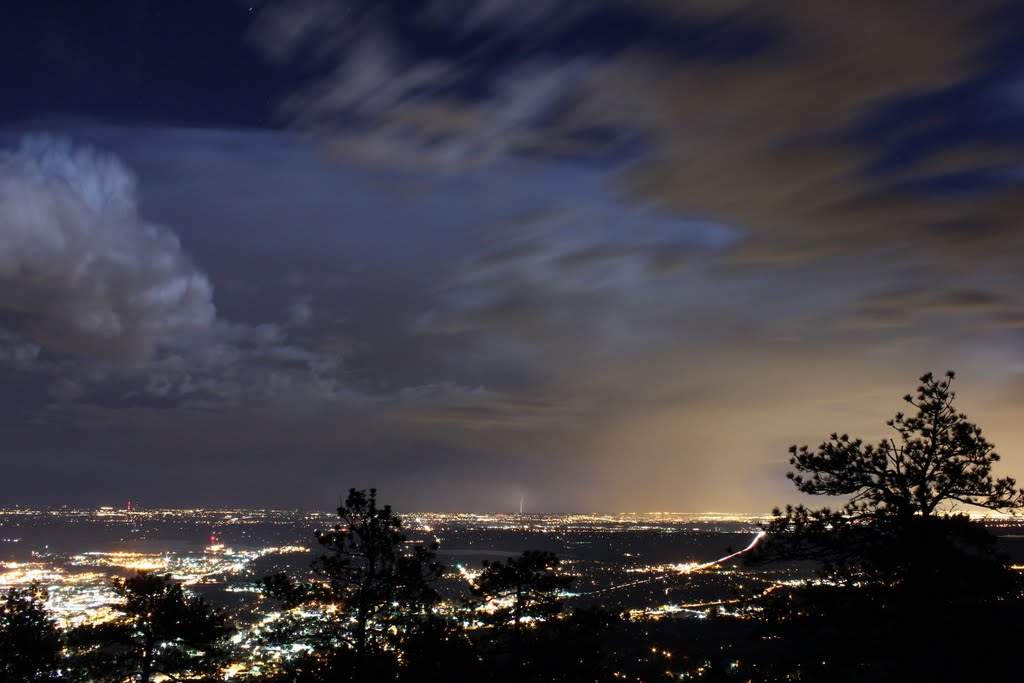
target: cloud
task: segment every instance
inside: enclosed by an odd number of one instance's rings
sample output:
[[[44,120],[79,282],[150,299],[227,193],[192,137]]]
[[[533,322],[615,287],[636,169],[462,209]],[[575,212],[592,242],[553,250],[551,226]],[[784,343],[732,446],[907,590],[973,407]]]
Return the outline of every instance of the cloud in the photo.
[[[715,456],[726,453],[753,468],[766,451],[781,453],[800,433],[792,415],[843,429],[842,411],[816,407],[821,391],[860,391],[872,380],[880,390],[868,401],[905,392],[915,373],[939,366],[985,373],[982,356],[1013,365],[1024,303],[1021,179],[1011,172],[1024,150],[1018,137],[976,141],[962,132],[983,130],[987,121],[959,122],[976,81],[990,75],[991,47],[1006,37],[996,14],[1005,2],[814,0],[598,0],[542,3],[379,2],[350,16],[344,30],[324,29],[296,41],[326,69],[281,108],[288,120],[309,131],[343,162],[475,173],[519,159],[551,163],[568,157],[607,174],[612,202],[594,204],[592,195],[570,187],[548,213],[494,237],[494,244],[462,258],[416,321],[417,338],[461,345],[453,373],[461,387],[477,386],[511,400],[543,397],[591,428],[590,450],[616,480],[643,469],[621,466],[621,453],[633,446],[658,468],[680,451],[680,477],[708,470],[707,478],[682,487],[693,497],[728,487],[712,477]],[[438,419],[488,424],[491,415],[458,407],[481,396],[469,392],[450,403],[437,394]],[[999,181],[968,192],[947,192],[941,180],[980,173],[1001,173]],[[729,420],[752,388],[761,404]],[[786,408],[795,390],[801,392],[804,409]],[[263,40],[276,34],[269,14]],[[897,368],[918,368],[896,382]]]
[[[537,0],[527,5],[511,0],[440,0],[426,4],[422,11],[423,20],[438,26],[451,25],[464,34],[484,29],[499,29],[512,32],[533,31],[544,33],[551,32],[584,14],[587,10],[560,0]]]
[[[52,397],[60,401],[67,402],[73,401],[81,397],[86,392],[81,383],[65,377],[55,381],[48,387],[48,391]]]
[[[933,107],[911,116],[884,115],[892,106],[945,91],[985,74],[991,47],[1003,37],[997,12],[1008,4],[1000,0],[964,3],[924,0],[894,6],[886,0],[678,2],[669,0],[570,2],[519,3],[496,0],[484,3],[429,0],[415,3],[346,3],[345,20],[312,20],[325,11],[325,3],[281,2],[261,20],[258,43],[271,50],[283,41],[296,54],[300,46],[319,55],[330,71],[294,96],[283,108],[294,122],[319,134],[329,148],[345,158],[395,165],[427,165],[455,169],[517,155],[581,155],[618,149],[614,158],[631,160],[618,171],[619,183],[635,201],[748,229],[751,237],[734,247],[733,262],[754,266],[826,261],[855,254],[864,259],[901,258],[896,252],[913,248],[942,264],[966,242],[977,246],[953,276],[993,255],[989,243],[1017,251],[1024,248],[1016,227],[1021,213],[1014,181],[1003,193],[936,200],[926,189],[938,178],[1006,164],[1006,145],[979,146],[951,135],[891,176],[871,169],[912,140],[908,125],[890,122],[885,135],[863,133],[870,122],[941,117]],[[615,39],[599,44],[586,38],[613,27]],[[977,237],[977,226],[985,226],[989,239]],[[434,36],[426,46],[417,36]]]
[[[419,319],[420,329],[447,334],[473,332],[489,337],[497,344],[537,349],[537,354],[551,353],[553,344],[592,339],[591,347],[610,348],[628,336],[667,333],[666,322],[693,303],[693,292],[685,292],[687,267],[695,269],[693,275],[698,281],[723,251],[741,237],[740,231],[705,221],[684,220],[607,200],[577,196],[573,206],[567,198],[564,206],[543,217],[527,219],[520,234],[507,235],[496,249],[479,254],[462,265],[453,278],[439,291],[434,306]],[[667,301],[658,295],[666,288],[679,288],[680,294]]]
[[[290,325],[297,327],[304,327],[308,326],[314,321],[315,313],[314,308],[312,304],[311,297],[306,296],[298,299],[292,302],[288,309],[288,320]]]
[[[0,327],[0,362],[9,364],[19,368],[29,367],[39,356],[41,349],[38,345],[24,340],[17,335]]]
[[[184,406],[211,411],[233,410],[244,404],[331,401],[354,394],[340,378],[341,359],[337,351],[310,346],[291,332],[309,327],[314,320],[310,297],[294,299],[281,323],[237,322],[218,315],[211,278],[192,261],[174,232],[139,215],[140,191],[135,174],[117,156],[55,136],[31,135],[0,154],[0,361],[17,371],[34,374],[50,388],[39,400],[57,399],[61,404],[92,403],[111,406],[138,401],[168,409]],[[210,136],[199,131],[190,137],[181,132],[178,143],[187,138],[185,156],[209,147]],[[177,172],[192,173],[192,169],[165,169],[171,176],[155,173],[157,186],[180,183]],[[208,182],[204,190],[224,190]]]
[[[518,429],[534,431],[555,425],[562,427],[573,423],[572,408],[561,401],[552,401],[537,397],[517,396],[488,389],[482,386],[469,387],[449,381],[425,385],[405,387],[398,392],[393,404],[400,419],[437,425],[445,428],[458,427],[474,430],[487,430]]]
[[[125,362],[147,361],[162,347],[174,345],[210,332],[216,318],[212,287],[207,277],[191,263],[173,232],[143,220],[138,213],[135,177],[119,160],[87,147],[76,147],[66,140],[43,136],[26,138],[18,148],[0,153],[0,320],[10,333],[49,352],[90,356]]]
[[[488,52],[497,44],[474,37],[479,30],[517,31],[557,25],[580,12],[564,12],[562,2],[536,2],[528,10],[500,0],[476,3],[438,1],[409,6],[401,3],[350,3],[345,5],[317,0],[287,0],[273,4],[261,14],[252,31],[253,41],[276,61],[312,59],[325,73],[291,95],[281,106],[282,115],[302,128],[322,134],[332,152],[346,158],[390,166],[458,168],[495,161],[511,153],[539,146],[571,148],[576,144],[548,126],[573,97],[574,85],[590,67],[590,59],[518,61],[485,84],[483,97],[469,96],[465,89],[482,82],[461,55],[439,54],[424,58],[410,54],[393,29],[396,22],[426,31],[451,30],[464,33]]]
[[[272,132],[80,126],[73,136],[114,152],[137,173],[145,221],[171,226],[216,291],[217,316],[201,339],[160,342],[146,361],[108,362],[87,354],[61,354],[16,333],[10,317],[0,338],[1,404],[0,437],[27,454],[48,453],[68,491],[78,478],[96,483],[81,495],[110,496],[151,483],[154,471],[181,495],[254,504],[327,505],[348,485],[402,486],[402,505],[492,508],[503,488],[526,489],[538,507],[588,509],[727,507],[760,510],[786,500],[785,447],[838,430],[879,428],[921,371],[953,367],[976,385],[964,397],[982,397],[985,411],[966,404],[1012,459],[1018,404],[998,400],[998,389],[1021,377],[1019,293],[1003,267],[966,277],[954,270],[934,271],[932,256],[911,247],[890,259],[789,259],[786,269],[740,262],[738,255],[756,229],[652,208],[637,196],[620,194],[607,167],[546,158],[505,158],[454,173],[409,173],[322,159],[295,134]],[[13,494],[43,473],[43,459],[32,457],[4,484]],[[850,325],[853,313],[889,310],[898,326]],[[144,452],[152,465],[125,473],[124,457]]]

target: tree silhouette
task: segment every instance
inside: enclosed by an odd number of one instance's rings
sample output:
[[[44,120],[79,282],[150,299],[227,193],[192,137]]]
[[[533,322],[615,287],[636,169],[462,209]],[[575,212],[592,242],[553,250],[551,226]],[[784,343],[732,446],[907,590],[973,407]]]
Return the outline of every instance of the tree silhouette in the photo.
[[[598,606],[585,606],[563,612],[558,618],[539,623],[529,642],[527,663],[534,673],[529,679],[556,682],[611,681],[622,676],[621,672],[630,670],[637,652],[629,652],[629,647],[622,641],[625,634],[622,627],[625,622],[622,611]]]
[[[224,640],[231,631],[224,616],[209,607],[202,598],[187,596],[181,585],[170,577],[148,572],[139,572],[130,577],[116,580],[114,587],[122,602],[114,608],[120,617],[106,623],[80,629],[73,638],[79,649],[78,656],[91,674],[110,681],[136,681],[148,683],[158,677],[174,680],[205,680],[217,674],[223,662]]]
[[[562,612],[563,602],[560,593],[570,586],[574,578],[560,573],[561,560],[551,552],[527,549],[520,556],[509,558],[503,562],[484,561],[472,588],[484,613],[484,621],[496,628],[483,643],[485,650],[489,650],[491,675],[495,681],[556,680],[553,673],[560,660],[548,646],[556,633],[555,629],[544,629]]]
[[[0,683],[25,683],[54,680],[61,664],[62,640],[57,626],[45,607],[46,594],[39,586],[33,585],[27,588],[12,588],[0,597]]]
[[[805,447],[790,446],[790,463],[798,471],[787,475],[802,492],[814,495],[852,495],[843,512],[849,517],[933,515],[944,504],[959,503],[997,510],[1004,510],[1024,507],[1024,490],[1017,490],[1013,478],[994,479],[991,473],[992,465],[1000,459],[979,428],[953,407],[954,393],[951,389],[954,373],[950,371],[943,380],[937,380],[930,372],[921,377],[916,396],[908,394],[903,399],[917,410],[915,415],[900,413],[886,423],[898,434],[899,444],[894,437],[873,445],[835,433],[814,452]]]
[[[388,504],[378,508],[375,489],[365,490],[350,489],[347,497],[338,509],[339,523],[316,536],[324,551],[311,565],[319,581],[300,583],[282,573],[268,578],[263,583],[267,596],[283,601],[286,608],[311,607],[317,612],[313,618],[292,618],[281,632],[281,638],[304,642],[314,648],[318,666],[337,671],[347,668],[354,680],[393,676],[395,661],[387,646],[428,618],[439,597],[432,585],[446,570],[436,559],[436,545],[409,547],[402,530],[402,522]]]
[[[1004,511],[1024,508],[1024,494],[1010,477],[994,479],[991,467],[1000,459],[979,428],[953,407],[952,371],[940,380],[930,373],[921,377],[917,393],[903,397],[917,411],[912,416],[899,413],[887,423],[897,435],[873,445],[837,433],[813,451],[806,446],[790,447],[790,462],[796,470],[787,475],[802,493],[850,497],[840,510],[788,506],[784,511],[776,510],[768,527],[769,539],[755,559],[806,559],[820,561],[829,577],[929,590],[941,582],[945,593],[957,582],[966,590],[1007,589],[1009,577],[996,556],[994,540],[983,526],[955,513],[959,504]]]
[[[765,541],[750,558],[755,563],[776,560],[810,560],[819,563],[826,582],[775,591],[756,608],[776,637],[782,628],[803,647],[809,665],[802,667],[801,679],[820,680],[955,680],[982,665],[966,652],[993,640],[990,633],[948,635],[927,627],[938,622],[997,625],[1012,622],[1013,607],[1005,598],[1020,592],[1020,578],[997,551],[996,540],[985,526],[961,513],[961,505],[1011,512],[1024,507],[1024,494],[1012,478],[994,478],[991,468],[1000,459],[979,428],[954,408],[953,372],[940,379],[925,373],[915,394],[903,398],[913,409],[911,414],[898,413],[887,423],[895,435],[874,445],[836,433],[814,451],[805,446],[790,448],[791,480],[802,493],[848,497],[840,509],[811,509],[802,505],[774,511]],[[927,645],[930,649],[956,651],[963,655],[953,661],[916,657],[914,647],[892,647],[893,642]],[[1004,661],[993,659],[993,671],[1004,671]]]
[[[396,630],[393,637],[393,644],[401,653],[401,666],[398,673],[398,681],[484,681],[486,671],[481,671],[481,662],[476,646],[457,618],[434,614],[426,614],[407,621],[402,629]]]
[[[550,619],[561,612],[563,604],[558,594],[572,584],[573,577],[559,574],[561,560],[551,552],[535,550],[526,550],[518,557],[501,562],[484,561],[482,571],[475,580],[474,593],[492,607],[490,621],[500,626],[509,625],[515,632],[519,632],[525,619]]]

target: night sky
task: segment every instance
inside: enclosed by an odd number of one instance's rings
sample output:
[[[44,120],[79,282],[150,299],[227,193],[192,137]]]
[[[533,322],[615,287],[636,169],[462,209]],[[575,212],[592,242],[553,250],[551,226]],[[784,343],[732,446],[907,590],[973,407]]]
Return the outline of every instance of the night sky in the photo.
[[[784,475],[789,444],[818,443],[835,430],[875,439],[924,371],[957,370],[958,403],[1004,455],[999,475],[1024,475],[1024,5],[990,0],[285,0],[0,0],[0,505],[233,505],[331,508],[346,488],[374,486],[400,510],[516,510],[523,495],[527,511],[761,511],[796,499]]]

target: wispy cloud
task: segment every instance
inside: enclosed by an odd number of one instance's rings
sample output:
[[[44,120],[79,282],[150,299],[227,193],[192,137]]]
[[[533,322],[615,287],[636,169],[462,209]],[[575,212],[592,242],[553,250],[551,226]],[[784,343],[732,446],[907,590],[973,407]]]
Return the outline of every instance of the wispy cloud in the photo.
[[[453,169],[516,155],[575,155],[618,148],[620,186],[637,202],[748,229],[751,237],[734,247],[734,263],[763,266],[859,257],[864,264],[915,258],[959,279],[996,260],[1009,277],[1014,254],[1024,248],[1015,227],[1021,211],[1019,183],[1005,181],[996,191],[937,199],[927,188],[938,179],[1006,163],[1006,151],[947,136],[894,177],[871,169],[892,156],[903,135],[863,137],[864,128],[895,104],[964,84],[986,72],[991,46],[1004,38],[997,12],[1008,3],[992,0],[977,3],[913,2],[895,7],[884,1],[687,2],[603,0],[589,3],[547,2],[526,9],[512,2],[467,3],[433,0],[416,3],[361,3],[279,2],[261,20],[258,42],[268,48],[287,43],[292,53],[314,52],[330,71],[290,98],[283,110],[342,157],[392,165],[433,165]],[[615,27],[614,40],[592,41],[602,27]],[[920,126],[939,114],[932,109],[912,117]],[[331,6],[334,23],[316,19]]]

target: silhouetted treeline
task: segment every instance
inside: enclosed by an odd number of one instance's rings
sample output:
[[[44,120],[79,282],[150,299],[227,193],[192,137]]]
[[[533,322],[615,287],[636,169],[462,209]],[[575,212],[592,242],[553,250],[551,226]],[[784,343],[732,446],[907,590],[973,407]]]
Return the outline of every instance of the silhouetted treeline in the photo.
[[[797,561],[818,567],[818,579],[790,585],[782,582],[757,595],[737,595],[735,612],[711,611],[703,620],[631,618],[615,604],[567,609],[564,601],[575,581],[553,553],[529,550],[502,562],[485,562],[470,574],[471,592],[447,596],[441,585],[449,570],[436,559],[437,546],[410,543],[390,505],[378,506],[375,490],[350,490],[331,529],[316,534],[321,550],[305,580],[285,573],[267,577],[259,584],[276,617],[256,627],[256,638],[234,643],[229,618],[167,577],[144,572],[114,583],[121,601],[108,621],[62,631],[44,608],[45,592],[37,585],[0,594],[0,683],[39,681],[238,681],[276,683],[401,681],[550,682],[691,680],[714,681],[917,681],[1014,680],[1020,675],[1017,653],[1024,623],[1022,578],[997,551],[995,539],[983,524],[957,512],[962,504],[1006,512],[1024,508],[1024,493],[1012,478],[994,478],[991,467],[1000,459],[979,429],[953,407],[952,372],[942,379],[925,374],[915,394],[904,397],[913,410],[888,421],[895,435],[874,445],[838,433],[815,449],[792,446],[790,479],[805,494],[846,497],[841,509],[794,507],[774,511],[764,542],[747,556],[752,565]]]

